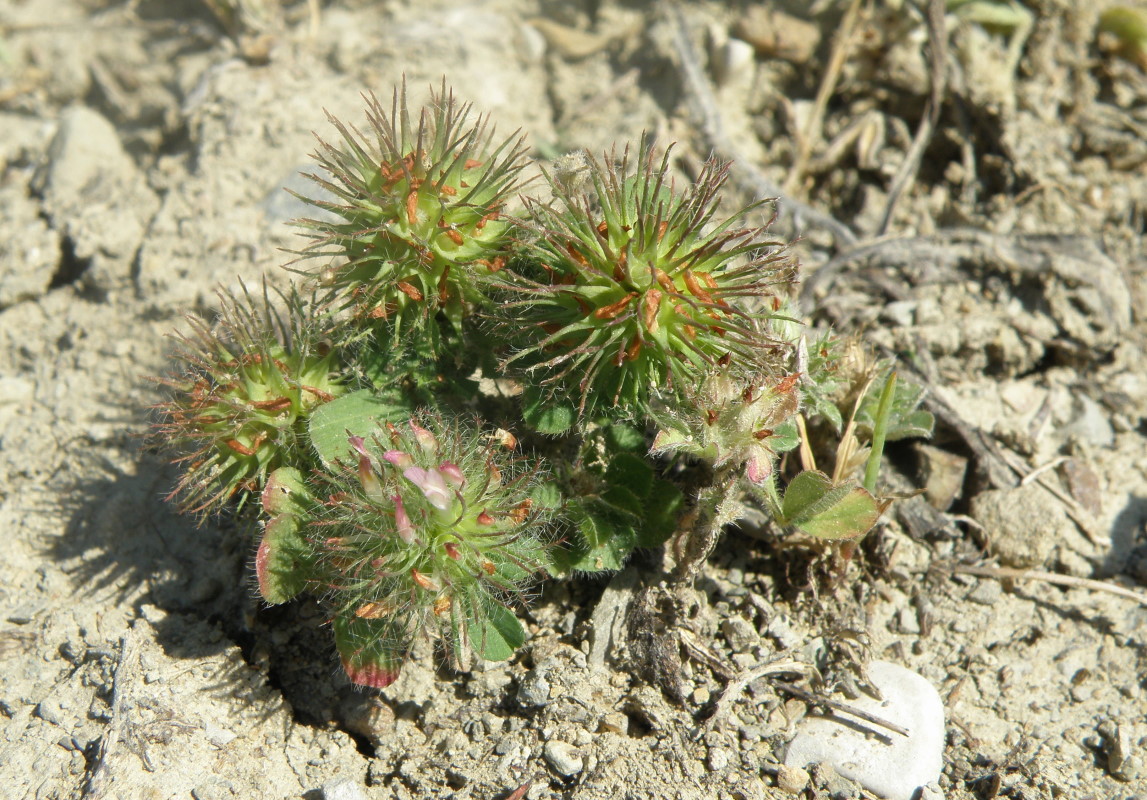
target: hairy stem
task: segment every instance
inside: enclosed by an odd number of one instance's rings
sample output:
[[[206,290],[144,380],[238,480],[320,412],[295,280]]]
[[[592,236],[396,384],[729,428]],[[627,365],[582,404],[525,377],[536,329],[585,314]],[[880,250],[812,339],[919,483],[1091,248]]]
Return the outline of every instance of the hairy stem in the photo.
[[[743,464],[729,464],[716,469],[709,485],[699,490],[694,511],[695,518],[692,527],[682,535],[676,546],[677,564],[674,574],[674,582],[685,583],[691,582],[714,549],[724,525],[731,521],[735,515],[731,506],[735,507],[734,490],[743,469]]]

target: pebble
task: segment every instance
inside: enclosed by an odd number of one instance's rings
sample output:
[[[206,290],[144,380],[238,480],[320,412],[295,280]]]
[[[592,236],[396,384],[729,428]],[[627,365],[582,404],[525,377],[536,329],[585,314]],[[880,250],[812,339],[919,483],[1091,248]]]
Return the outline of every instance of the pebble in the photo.
[[[790,618],[786,615],[779,614],[771,619],[766,630],[769,636],[775,639],[781,649],[794,649],[802,643],[802,637],[795,629]]]
[[[874,736],[866,735],[868,728],[853,727],[852,718],[842,714],[840,718],[850,720],[846,725],[831,717],[808,716],[798,726],[797,734],[788,747],[784,763],[789,766],[806,767],[811,764],[826,762],[842,775],[856,781],[870,791],[889,800],[911,800],[917,789],[938,779],[942,768],[945,735],[943,703],[935,688],[919,674],[891,662],[873,661],[867,673],[886,698],[882,702],[863,694],[848,704],[909,729],[909,737],[889,732]]]
[[[538,707],[545,706],[549,701],[551,687],[545,672],[536,668],[527,673],[522,680],[517,693],[518,702],[525,707]]]
[[[730,648],[736,653],[743,653],[747,652],[760,643],[760,639],[754,626],[747,620],[739,616],[732,616],[722,621],[721,630]]]
[[[900,633],[910,635],[920,635],[921,629],[915,608],[901,608],[897,614],[897,627]]]
[[[920,795],[918,800],[945,800],[945,796],[943,791],[937,783],[931,783],[921,788]]]
[[[810,778],[809,773],[803,768],[793,766],[783,765],[777,769],[776,779],[778,788],[785,793],[796,795],[802,793],[808,785]]]
[[[571,777],[581,772],[584,767],[584,760],[579,750],[568,743],[558,740],[551,740],[543,747],[543,756],[555,772],[565,777]]]
[[[610,712],[603,715],[598,728],[599,732],[609,732],[621,735],[628,735],[629,719],[623,712]]]
[[[730,750],[720,747],[715,747],[710,749],[707,759],[707,765],[710,771],[715,772],[722,771],[727,768],[731,760]]]
[[[231,782],[219,777],[212,777],[191,790],[191,795],[194,800],[225,800],[236,796],[235,787]]]
[[[324,783],[321,788],[321,794],[322,800],[367,800],[367,796],[361,784],[349,778],[336,778]]]
[[[818,777],[823,784],[828,795],[833,800],[852,800],[860,795],[859,787],[856,783],[840,774],[828,764],[822,764],[817,771]]]
[[[987,606],[993,605],[999,600],[1002,595],[1002,587],[998,580],[990,579],[984,579],[979,581],[977,585],[965,598],[971,602]]]
[[[795,64],[804,64],[812,58],[820,42],[820,29],[814,24],[783,12],[762,6],[750,6],[740,17],[734,28],[734,35],[750,43],[761,57],[785,59]]]
[[[1102,738],[1102,748],[1106,756],[1108,773],[1119,780],[1128,781],[1138,777],[1138,764],[1136,759],[1132,758],[1132,748],[1131,739],[1125,726],[1120,725],[1112,720],[1108,719],[1099,724],[1097,731]]]
[[[1047,564],[1057,544],[1069,540],[1072,525],[1061,505],[1053,499],[1049,492],[1035,483],[1013,489],[993,490],[980,493],[972,500],[970,514],[987,532],[990,548],[1003,565],[1020,568],[1042,567]]]

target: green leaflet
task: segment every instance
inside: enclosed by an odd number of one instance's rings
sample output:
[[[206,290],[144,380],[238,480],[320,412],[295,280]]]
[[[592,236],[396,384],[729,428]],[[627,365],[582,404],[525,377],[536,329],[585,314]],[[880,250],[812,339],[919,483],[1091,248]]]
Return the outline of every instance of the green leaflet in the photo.
[[[337,461],[349,461],[353,452],[348,442],[348,433],[365,438],[369,437],[380,424],[387,422],[397,423],[409,418],[412,411],[410,407],[390,399],[381,398],[369,390],[363,389],[344,396],[322,406],[309,418],[309,430],[311,443],[324,465],[330,469]]]
[[[806,471],[797,475],[789,484],[781,504],[782,524],[792,525],[814,537],[834,540],[856,538],[868,532],[879,518],[883,508],[867,490],[858,486],[833,486],[830,477],[818,471]]]
[[[572,404],[548,396],[535,386],[526,389],[523,396],[523,419],[531,427],[539,433],[550,435],[563,434],[572,427],[577,417],[577,410]]]
[[[474,650],[481,658],[491,661],[505,661],[524,643],[526,636],[523,627],[512,611],[502,605],[495,605],[486,610],[484,618],[471,621],[468,626],[468,633]]]
[[[269,604],[282,604],[292,599],[306,588],[306,570],[311,548],[301,532],[298,519],[291,514],[281,514],[267,522],[256,554],[255,565],[260,594]]]

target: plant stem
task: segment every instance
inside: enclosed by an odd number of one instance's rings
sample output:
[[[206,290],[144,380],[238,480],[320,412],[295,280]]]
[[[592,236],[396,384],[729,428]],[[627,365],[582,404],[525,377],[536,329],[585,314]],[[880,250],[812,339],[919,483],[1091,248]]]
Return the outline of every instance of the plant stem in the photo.
[[[677,547],[678,562],[674,572],[675,582],[686,583],[692,581],[715,547],[725,523],[730,521],[727,507],[742,471],[742,465],[725,465],[715,470],[712,482],[698,492],[695,512],[696,516],[692,528],[684,534]]]

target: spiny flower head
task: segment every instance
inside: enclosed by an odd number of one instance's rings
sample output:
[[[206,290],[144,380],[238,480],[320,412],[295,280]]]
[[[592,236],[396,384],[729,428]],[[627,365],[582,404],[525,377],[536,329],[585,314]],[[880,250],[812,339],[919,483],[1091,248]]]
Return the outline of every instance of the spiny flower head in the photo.
[[[183,453],[176,461],[183,464],[184,473],[172,493],[186,512],[204,514],[223,509],[234,496],[260,491],[268,473],[283,465],[306,460],[300,441],[308,414],[317,406],[342,394],[344,390],[334,377],[335,357],[326,344],[322,317],[313,313],[295,290],[279,294],[283,307],[276,308],[265,285],[261,297],[253,297],[244,286],[240,295],[221,294],[220,320],[213,326],[200,319],[190,319],[191,333],[179,337],[178,359],[183,362],[183,371],[161,381],[170,391],[170,398],[158,407],[157,437],[165,445]]]
[[[799,374],[794,373],[777,380],[760,379],[750,380],[739,379],[725,370],[715,370],[706,376],[700,387],[689,392],[686,401],[657,415],[661,426],[651,448],[652,455],[681,453],[706,460],[715,467],[744,464],[746,476],[755,484],[761,484],[771,476],[776,454],[794,444],[780,428],[800,410]]]
[[[521,366],[528,379],[558,398],[572,400],[582,412],[608,410],[611,414],[644,412],[652,392],[668,387],[676,391],[695,384],[708,369],[734,361],[751,363],[761,349],[772,346],[765,325],[776,309],[776,285],[791,279],[794,264],[781,243],[764,237],[767,227],[736,228],[746,211],[714,224],[718,193],[727,178],[727,167],[709,161],[696,183],[679,192],[667,177],[670,156],[644,158],[640,168],[632,169],[627,149],[619,167],[589,159],[585,191],[565,180],[549,179],[559,204],[529,203],[534,235],[502,282],[512,297],[495,312],[519,349],[506,363]]]
[[[333,610],[336,642],[347,673],[355,683],[380,687],[394,680],[415,634],[436,631],[454,657],[462,659],[471,648],[490,657],[486,637],[511,638],[522,630],[504,604],[521,593],[532,577],[548,565],[547,514],[530,499],[537,482],[537,470],[526,470],[511,460],[504,445],[472,428],[429,416],[400,425],[389,424],[369,437],[349,436],[351,457],[326,478],[319,493],[323,505],[308,533],[317,547],[315,584],[323,589]]]
[[[335,291],[343,307],[350,309],[360,322],[389,321],[395,333],[426,321],[439,308],[456,322],[483,296],[480,283],[484,275],[501,268],[508,224],[503,207],[518,188],[525,151],[522,139],[508,139],[495,146],[485,117],[469,125],[470,105],[458,105],[444,84],[414,120],[407,107],[405,83],[394,93],[389,114],[374,95],[366,97],[369,130],[366,135],[328,115],[343,140],[340,147],[321,141],[316,160],[329,177],[309,176],[335,198],[331,200],[302,198],[327,213],[325,219],[301,220],[300,226],[311,230],[312,243],[302,255],[330,260],[314,273],[320,284]]]

